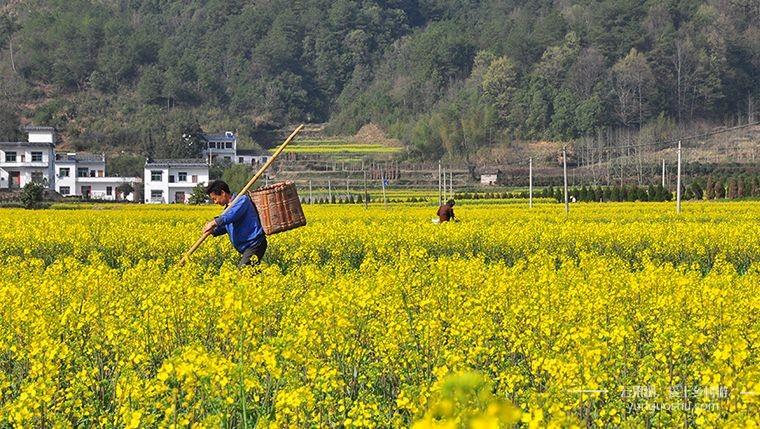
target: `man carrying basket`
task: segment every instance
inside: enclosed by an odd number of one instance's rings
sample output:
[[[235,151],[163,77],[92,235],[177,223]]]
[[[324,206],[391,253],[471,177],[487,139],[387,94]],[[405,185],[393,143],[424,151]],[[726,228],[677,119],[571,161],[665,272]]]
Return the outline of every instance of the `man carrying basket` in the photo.
[[[209,184],[205,191],[213,203],[223,206],[227,210],[204,225],[203,234],[210,232],[213,236],[228,234],[233,246],[242,255],[238,264],[238,268],[248,265],[257,265],[262,259],[267,247],[267,242],[265,233],[261,223],[257,209],[248,196],[238,199],[230,208],[226,207],[234,200],[235,195],[231,194],[228,184],[221,180],[215,180]]]

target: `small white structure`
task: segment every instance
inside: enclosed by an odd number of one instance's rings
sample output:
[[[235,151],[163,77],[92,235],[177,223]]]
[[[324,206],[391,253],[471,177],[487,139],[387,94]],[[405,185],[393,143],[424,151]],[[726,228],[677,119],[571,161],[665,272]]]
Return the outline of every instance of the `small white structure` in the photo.
[[[225,133],[219,134],[203,134],[203,138],[207,141],[206,147],[203,152],[203,154],[209,164],[215,161],[225,160],[231,162],[235,162],[235,160],[237,149],[237,139],[233,132],[227,130]]]
[[[257,165],[266,163],[270,157],[269,155],[257,155],[255,150],[240,149],[236,151],[236,155],[235,162],[239,164]]]
[[[106,177],[106,163],[104,154],[74,153],[56,153],[55,163],[56,175],[56,191],[63,196],[78,196],[88,199],[96,199],[116,201],[123,200],[134,201],[134,193],[135,185],[143,181],[138,177]],[[126,195],[120,188],[127,183],[134,190]]]
[[[155,160],[146,162],[144,169],[144,203],[187,203],[194,188],[199,184],[206,185],[209,180],[209,166],[201,159],[187,159],[183,160]]]
[[[55,130],[51,127],[45,127],[27,126],[28,142],[0,142],[0,188],[9,189],[18,189],[30,182],[44,183],[50,189],[55,189],[54,157],[55,139]]]
[[[500,169],[495,171],[489,171],[482,174],[481,175],[480,183],[483,185],[487,185],[491,186],[496,185],[500,183],[501,173]]]
[[[138,177],[96,177],[94,178],[83,178],[79,180],[82,197],[86,198],[113,201],[135,201],[135,185],[143,181]],[[127,184],[133,189],[125,196],[120,187]]]

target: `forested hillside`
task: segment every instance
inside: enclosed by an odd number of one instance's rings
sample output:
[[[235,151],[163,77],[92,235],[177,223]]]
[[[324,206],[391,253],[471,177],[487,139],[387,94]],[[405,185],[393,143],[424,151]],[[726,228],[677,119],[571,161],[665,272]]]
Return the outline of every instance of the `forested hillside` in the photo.
[[[416,150],[410,152],[429,159],[466,154],[496,141],[538,139],[568,140],[611,128],[637,129],[655,120],[676,123],[745,121],[752,116],[760,86],[760,5],[756,0],[580,1],[485,1],[439,0],[399,1],[296,0],[292,1],[182,0],[18,0],[0,2],[0,140],[18,139],[20,123],[56,126],[70,147],[92,150],[123,150],[141,155],[170,156],[182,150],[179,138],[186,130],[236,130],[248,142],[256,129],[278,127],[297,122],[328,122],[331,133],[347,134],[372,121]]]

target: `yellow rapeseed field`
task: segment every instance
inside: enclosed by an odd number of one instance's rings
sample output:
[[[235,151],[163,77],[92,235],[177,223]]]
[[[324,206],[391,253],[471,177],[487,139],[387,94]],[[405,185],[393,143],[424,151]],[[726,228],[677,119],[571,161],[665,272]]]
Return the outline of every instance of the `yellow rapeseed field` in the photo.
[[[270,237],[269,251],[260,269],[236,270],[236,254],[226,237],[209,240],[183,268],[175,264],[219,208],[102,205],[74,210],[0,210],[0,427],[476,427],[748,427],[760,423],[760,203],[687,203],[678,218],[671,203],[576,204],[568,217],[560,204],[457,206],[460,223],[432,224],[435,206],[306,206],[307,227]]]

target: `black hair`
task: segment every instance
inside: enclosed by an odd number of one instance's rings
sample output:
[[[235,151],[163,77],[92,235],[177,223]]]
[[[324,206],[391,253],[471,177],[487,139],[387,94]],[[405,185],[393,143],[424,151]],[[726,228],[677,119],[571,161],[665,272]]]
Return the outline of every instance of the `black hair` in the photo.
[[[209,195],[213,193],[219,195],[221,195],[223,191],[231,195],[230,189],[227,183],[221,180],[215,180],[208,185],[205,189],[205,194]]]
[[[449,199],[451,200],[448,200],[447,205],[452,206],[456,205],[455,204],[455,201],[453,199]]]

